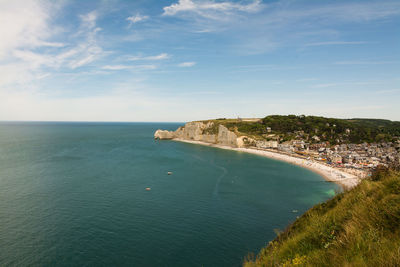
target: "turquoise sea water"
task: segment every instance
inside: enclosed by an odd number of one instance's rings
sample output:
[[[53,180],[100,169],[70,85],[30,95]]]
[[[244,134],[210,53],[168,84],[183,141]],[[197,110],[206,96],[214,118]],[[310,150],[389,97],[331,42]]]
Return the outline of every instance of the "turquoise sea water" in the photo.
[[[313,205],[329,198],[338,187],[334,184],[326,182],[320,176],[305,169],[285,163],[249,154],[171,141],[153,141],[153,133],[157,128],[175,129],[182,124],[146,123],[4,123],[0,124],[0,266],[240,266],[243,259],[250,251],[255,253],[275,237],[274,229],[283,229],[298,216]],[[146,191],[145,187],[151,187],[151,191]]]

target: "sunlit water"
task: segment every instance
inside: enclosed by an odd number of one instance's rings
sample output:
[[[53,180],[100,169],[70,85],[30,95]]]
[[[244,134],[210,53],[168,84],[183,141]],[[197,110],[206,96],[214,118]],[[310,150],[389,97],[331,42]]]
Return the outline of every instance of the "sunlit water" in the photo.
[[[142,123],[4,123],[0,124],[0,265],[31,266],[240,266],[243,259],[249,252],[256,253],[275,236],[274,229],[283,229],[298,216],[313,205],[329,198],[338,187],[323,180],[320,176],[305,169],[285,163],[249,154],[171,141],[153,141],[153,133],[157,128],[175,129],[182,124]]]

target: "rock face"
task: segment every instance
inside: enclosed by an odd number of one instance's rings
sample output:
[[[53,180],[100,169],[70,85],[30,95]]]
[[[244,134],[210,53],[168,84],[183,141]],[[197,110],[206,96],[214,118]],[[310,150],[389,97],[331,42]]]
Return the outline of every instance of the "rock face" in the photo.
[[[157,139],[164,140],[168,139],[172,139],[175,138],[174,132],[172,132],[165,130],[157,130],[154,135],[154,138]]]
[[[260,148],[278,148],[278,141],[255,140],[247,136],[238,136],[235,132],[231,131],[225,126],[220,124],[215,126],[213,122],[190,122],[185,124],[185,126],[179,127],[176,131],[158,130],[154,133],[154,138],[162,140],[169,139],[177,139],[193,141],[200,141],[213,144],[218,144],[233,147],[243,147],[250,146]]]
[[[219,125],[218,131],[218,135],[217,137],[218,143],[224,145],[233,147],[237,147],[237,135],[233,132],[229,131],[225,126],[221,125]]]
[[[228,129],[224,126],[220,124],[217,129],[213,122],[209,122],[205,123],[201,122],[190,122],[185,124],[185,126],[179,128],[175,131],[157,130],[154,135],[155,139],[165,140],[166,139],[179,139],[196,141],[200,141],[209,143],[218,144],[234,147],[239,147],[238,142],[242,145],[241,139],[233,132]]]
[[[175,134],[177,138],[181,138],[186,140],[203,141],[202,138],[203,132],[205,128],[207,128],[205,124],[201,122],[188,122],[184,127],[180,127],[176,132],[175,130]]]

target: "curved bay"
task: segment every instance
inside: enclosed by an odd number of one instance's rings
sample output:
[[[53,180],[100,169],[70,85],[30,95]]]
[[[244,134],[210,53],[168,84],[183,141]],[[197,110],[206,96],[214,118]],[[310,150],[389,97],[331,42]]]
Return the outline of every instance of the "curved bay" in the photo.
[[[326,182],[320,176],[305,169],[281,162],[249,154],[171,141],[153,141],[153,133],[157,128],[174,130],[181,124],[143,123],[0,123],[0,265],[72,266],[78,265],[195,266],[240,266],[242,259],[250,252],[256,252],[275,236],[274,229],[283,229],[300,214],[315,204],[329,198],[338,187],[334,184]]]

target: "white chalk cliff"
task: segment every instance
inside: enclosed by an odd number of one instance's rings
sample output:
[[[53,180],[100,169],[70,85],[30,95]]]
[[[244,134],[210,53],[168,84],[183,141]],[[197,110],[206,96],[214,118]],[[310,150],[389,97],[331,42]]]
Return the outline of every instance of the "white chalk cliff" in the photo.
[[[154,139],[165,140],[172,140],[170,139],[180,140],[199,141],[212,144],[217,144],[237,148],[245,147],[268,148],[277,148],[278,144],[278,141],[256,140],[246,136],[240,135],[236,132],[230,130],[222,124],[216,124],[211,121],[208,122],[192,122],[186,123],[184,127],[180,127],[175,131],[157,130],[154,135]]]
[[[205,123],[201,122],[190,122],[185,124],[185,126],[179,128],[175,131],[157,130],[154,135],[154,138],[162,140],[169,139],[177,139],[186,140],[199,141],[216,144],[220,144],[232,147],[239,147],[243,146],[243,137],[239,137],[233,132],[228,129],[222,125],[218,125],[218,128],[216,128],[213,122],[209,122]]]

